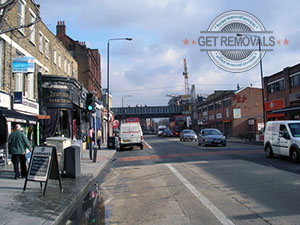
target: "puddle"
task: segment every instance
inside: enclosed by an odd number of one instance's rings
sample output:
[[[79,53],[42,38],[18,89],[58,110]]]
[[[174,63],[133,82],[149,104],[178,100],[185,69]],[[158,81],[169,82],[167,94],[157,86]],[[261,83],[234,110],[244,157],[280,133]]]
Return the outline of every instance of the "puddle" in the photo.
[[[70,225],[83,225],[87,224],[104,225],[105,223],[105,216],[106,212],[104,204],[104,201],[100,194],[99,186],[96,184],[97,185],[93,186],[92,190],[88,191],[84,197],[76,204],[78,204],[69,215],[65,218],[61,224]]]

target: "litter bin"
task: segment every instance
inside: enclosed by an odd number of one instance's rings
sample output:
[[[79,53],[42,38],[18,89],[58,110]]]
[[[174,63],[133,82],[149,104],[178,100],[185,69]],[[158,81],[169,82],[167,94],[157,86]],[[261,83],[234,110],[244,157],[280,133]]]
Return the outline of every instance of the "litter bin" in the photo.
[[[65,149],[64,150],[64,161],[66,173],[66,177],[68,177],[75,178],[79,176],[81,171],[80,164],[80,150],[81,152],[80,146],[76,145],[71,145],[71,146]]]
[[[110,136],[109,138],[108,136],[108,148],[111,149],[115,149],[115,137],[114,136]]]

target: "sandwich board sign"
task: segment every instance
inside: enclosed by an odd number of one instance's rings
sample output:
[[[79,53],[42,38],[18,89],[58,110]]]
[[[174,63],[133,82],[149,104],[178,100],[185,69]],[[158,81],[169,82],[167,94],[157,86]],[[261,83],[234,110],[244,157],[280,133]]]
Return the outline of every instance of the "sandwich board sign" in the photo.
[[[46,190],[49,178],[50,179],[54,179],[59,180],[60,189],[62,192],[61,177],[59,172],[57,155],[56,148],[52,146],[35,146],[32,153],[28,171],[25,181],[23,191],[27,190],[26,189],[27,181],[40,182],[41,189],[42,187],[42,183],[45,183],[44,189],[44,193],[43,194],[45,195]]]

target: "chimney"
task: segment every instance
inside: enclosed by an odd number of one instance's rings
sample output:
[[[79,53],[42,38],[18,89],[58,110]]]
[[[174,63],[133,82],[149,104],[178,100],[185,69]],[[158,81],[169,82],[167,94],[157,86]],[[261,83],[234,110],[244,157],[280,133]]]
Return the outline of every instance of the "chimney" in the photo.
[[[65,21],[58,21],[56,28],[56,35],[59,36],[64,36],[66,34],[66,30]]]

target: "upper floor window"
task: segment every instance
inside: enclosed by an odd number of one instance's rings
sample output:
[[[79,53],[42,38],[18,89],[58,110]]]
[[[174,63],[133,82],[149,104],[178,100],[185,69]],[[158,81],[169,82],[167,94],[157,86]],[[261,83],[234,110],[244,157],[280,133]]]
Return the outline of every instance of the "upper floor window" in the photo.
[[[24,4],[23,0],[19,0],[18,3],[18,26],[23,26],[25,23],[25,2]],[[21,28],[20,31],[24,33],[24,28]]]
[[[230,106],[231,104],[231,100],[229,97],[228,99],[224,99],[223,101],[223,105],[226,106]]]
[[[214,109],[214,104],[212,104],[208,106],[208,110],[210,111]]]
[[[61,67],[61,55],[59,53],[58,60],[58,65],[60,69]]]
[[[215,109],[220,109],[222,105],[221,101],[217,102],[215,104]]]
[[[35,44],[36,39],[35,34],[36,36],[36,32],[35,25],[32,25],[30,28],[30,41]],[[33,23],[35,21],[36,17],[33,12],[30,12],[30,23]]]
[[[41,33],[39,33],[39,50],[42,54],[43,52],[43,34]]]
[[[57,62],[57,53],[55,49],[53,52],[53,61],[55,65]]]
[[[65,58],[64,63],[64,71],[66,74],[67,70],[67,60]]]
[[[285,90],[285,81],[286,80],[283,79],[267,84],[267,89],[268,93],[274,93],[276,92]]]
[[[292,75],[290,77],[290,82],[292,87],[299,86],[300,84],[300,73]]]
[[[49,42],[46,38],[45,40],[45,55],[48,59],[49,57]]]

